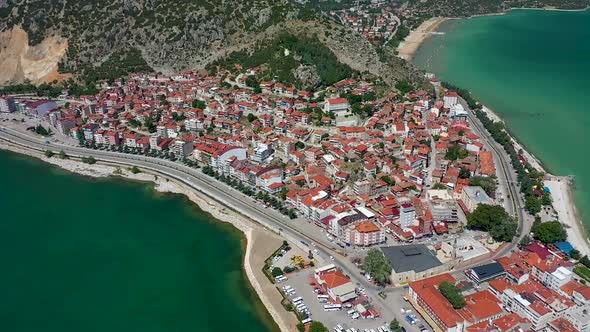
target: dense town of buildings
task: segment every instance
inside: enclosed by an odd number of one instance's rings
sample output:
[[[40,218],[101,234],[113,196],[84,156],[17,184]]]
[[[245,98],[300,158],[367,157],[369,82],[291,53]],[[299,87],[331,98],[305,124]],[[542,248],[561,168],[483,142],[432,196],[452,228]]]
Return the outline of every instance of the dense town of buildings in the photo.
[[[64,108],[49,100],[18,102],[9,97],[0,97],[0,112],[18,111],[46,120],[59,135],[68,136],[92,147],[144,154],[191,162],[224,178],[238,181],[255,192],[273,196],[341,245],[366,247],[384,244],[389,236],[399,242],[410,243],[433,235],[461,231],[467,215],[481,204],[500,204],[499,194],[470,184],[469,177],[495,178],[496,170],[493,157],[471,128],[457,94],[449,91],[439,101],[424,90],[412,91],[404,95],[393,93],[377,96],[373,83],[352,79],[343,80],[319,92],[303,90],[274,81],[261,81],[259,89],[248,88],[246,80],[258,73],[255,67],[237,74],[221,70],[213,76],[190,72],[173,75],[135,74],[125,79],[100,83],[100,93],[70,99]],[[444,273],[459,263],[489,253],[488,238],[460,238],[438,244],[436,256],[423,243],[381,248],[393,267],[392,280],[394,284],[409,283],[409,300],[432,319],[431,324],[444,331],[516,331],[521,330],[588,331],[590,288],[572,278],[572,266],[559,255],[537,244],[498,260],[500,271],[490,280],[475,269],[470,271],[475,282],[489,282],[489,288],[467,295],[465,308],[455,310],[435,287],[443,280],[454,282],[454,277]],[[316,271],[316,279],[342,300],[354,295],[354,288],[338,270]],[[353,111],[350,98],[373,95],[363,101],[372,111],[366,114]]]
[[[373,83],[350,79],[343,80],[319,93],[301,90],[278,82],[260,82],[260,93],[244,85],[247,78],[256,74],[256,69],[249,69],[238,75],[222,71],[215,76],[204,76],[191,72],[175,75],[138,74],[111,84],[103,83],[98,95],[84,96],[60,109],[51,101],[36,101],[17,104],[31,114],[46,119],[57,132],[101,148],[122,149],[129,152],[171,156],[178,159],[192,160],[200,165],[211,167],[216,174],[235,179],[255,190],[282,197],[285,204],[326,231],[339,242],[359,246],[368,246],[383,243],[387,233],[399,241],[409,242],[436,233],[446,233],[480,203],[495,203],[480,187],[470,186],[468,176],[473,175],[488,177],[495,175],[494,160],[466,121],[466,114],[451,91],[438,103],[424,90],[414,91],[402,96],[393,93],[364,102],[372,107],[372,115],[368,117],[354,113],[346,96],[375,94]],[[445,157],[449,149],[459,149],[463,154],[454,161]]]
[[[444,281],[455,283],[457,279],[446,273],[415,281],[409,284],[408,300],[420,311],[429,317],[431,325],[442,331],[466,331],[470,332],[489,331],[590,331],[590,288],[572,272],[574,264],[566,260],[559,252],[535,242],[508,256],[500,258],[495,262],[469,270],[467,274],[477,286],[466,291],[464,308],[455,309],[437,288]],[[485,285],[485,289],[479,290],[478,285]],[[456,283],[459,288],[466,286]]]

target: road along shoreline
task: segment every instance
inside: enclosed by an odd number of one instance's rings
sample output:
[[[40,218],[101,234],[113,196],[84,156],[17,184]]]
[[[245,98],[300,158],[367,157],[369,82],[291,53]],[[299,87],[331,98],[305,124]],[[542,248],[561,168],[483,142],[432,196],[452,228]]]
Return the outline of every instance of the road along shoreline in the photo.
[[[567,176],[557,176],[548,172],[542,161],[526,149],[525,145],[518,141],[508,128],[507,133],[511,139],[516,151],[522,153],[529,164],[537,170],[545,174],[545,179],[544,184],[549,188],[552,199],[552,204],[555,210],[558,214],[558,220],[563,224],[568,236],[567,240],[570,242],[575,249],[579,250],[582,255],[590,255],[590,241],[587,230],[576,207],[573,192],[571,178]],[[482,110],[489,119],[505,123],[503,119],[489,107],[482,105]]]
[[[243,267],[250,284],[271,316],[282,332],[292,331],[296,329],[298,321],[294,315],[284,310],[281,304],[282,297],[275,287],[262,272],[262,265],[257,266],[260,261],[264,264],[265,259],[275,251],[282,243],[282,239],[273,232],[247,217],[242,215],[205,193],[196,190],[168,175],[139,167],[142,172],[135,174],[126,169],[135,165],[100,161],[96,164],[91,165],[72,159],[60,159],[57,155],[51,158],[46,158],[40,151],[0,139],[0,149],[6,150],[32,157],[80,175],[98,178],[113,177],[120,177],[130,180],[154,183],[154,190],[164,193],[172,193],[186,196],[190,201],[217,220],[231,224],[242,232],[246,239]]]

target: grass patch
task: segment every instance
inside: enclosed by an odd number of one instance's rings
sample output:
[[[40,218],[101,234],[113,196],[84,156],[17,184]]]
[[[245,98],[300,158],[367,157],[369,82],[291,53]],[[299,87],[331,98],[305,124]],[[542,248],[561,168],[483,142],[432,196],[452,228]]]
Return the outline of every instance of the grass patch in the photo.
[[[588,281],[590,281],[590,269],[584,266],[578,266],[574,268],[574,273],[575,273],[581,277]]]

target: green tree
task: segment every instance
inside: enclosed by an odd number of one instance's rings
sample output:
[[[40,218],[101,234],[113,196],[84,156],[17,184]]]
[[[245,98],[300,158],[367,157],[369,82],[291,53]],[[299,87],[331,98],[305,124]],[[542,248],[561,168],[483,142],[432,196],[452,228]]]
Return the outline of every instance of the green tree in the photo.
[[[253,88],[253,89],[260,88],[260,85],[258,81],[255,77],[251,75],[246,78],[246,82],[245,82],[247,86]]]
[[[49,128],[49,130],[44,128],[43,126],[39,125],[38,124],[35,128],[35,133],[36,133],[42,136],[49,136],[49,135],[51,131]]]
[[[298,325],[296,326],[298,331],[300,332],[304,332],[305,330],[305,326],[304,324],[300,322],[301,323],[296,324]]]
[[[526,233],[520,241],[519,244],[523,246],[525,246],[531,243],[531,237],[527,234]]]
[[[309,327],[309,332],[327,332],[329,331],[327,327],[324,326],[321,322],[317,321],[312,321]]]
[[[447,281],[442,281],[439,285],[438,289],[441,293],[451,304],[455,309],[459,309],[463,308],[466,304],[465,300],[458,288],[452,283]]]
[[[446,153],[445,154],[444,159],[451,160],[455,160],[462,159],[466,158],[469,154],[469,152],[456,144],[454,144],[449,146]]]
[[[448,186],[446,184],[442,183],[437,183],[431,188],[435,189],[439,189],[437,190],[444,189],[448,189]]]
[[[533,195],[530,195],[526,198],[525,203],[525,209],[530,213],[534,215],[540,212],[542,207],[541,202],[537,197]]]
[[[274,267],[271,272],[272,276],[275,277],[282,275],[283,275],[283,271],[278,267]]]
[[[542,223],[533,226],[532,230],[535,238],[544,243],[552,243],[560,241],[564,241],[567,239],[567,235],[566,231],[563,226],[559,221],[550,221]]]
[[[401,80],[403,81],[400,81],[396,82],[395,87],[402,95],[404,95],[409,92],[415,89],[408,81]]]
[[[480,186],[488,195],[492,195],[496,190],[497,187],[496,182],[496,177],[494,176],[489,177],[477,176],[473,176],[468,179],[471,186]]]
[[[504,221],[499,223],[490,229],[489,233],[495,240],[499,241],[510,242],[516,234],[517,228],[517,223],[513,222]]]
[[[139,127],[141,126],[141,122],[136,119],[133,118],[133,119],[128,120],[128,124],[132,127]]]
[[[96,163],[96,159],[94,157],[90,156],[88,157],[82,157],[81,160],[83,163],[86,163],[91,165]]]
[[[389,176],[385,175],[383,176],[381,176],[380,179],[381,180],[387,184],[390,185],[394,184],[394,182]]]
[[[157,131],[157,127],[154,123],[152,119],[146,119],[144,122],[144,126],[147,128],[148,132],[153,133]]]
[[[141,172],[141,171],[137,166],[133,166],[130,168],[130,172],[134,174],[137,174]]]
[[[250,113],[247,115],[247,119],[250,123],[256,120],[257,118],[254,114]]]
[[[54,152],[50,150],[46,150],[44,153],[44,155],[48,158],[50,158],[54,156],[55,154]]]
[[[471,174],[472,173],[468,170],[464,168],[460,168],[459,174],[459,178],[463,179],[467,179],[470,178]]]
[[[59,158],[62,159],[67,159],[69,158],[66,153],[62,150],[59,153]]]
[[[205,109],[207,106],[205,102],[201,100],[196,99],[192,101],[192,105],[190,105],[194,108],[203,109]]]
[[[383,285],[390,283],[390,278],[392,270],[388,260],[385,256],[379,249],[373,248],[368,251],[367,255],[364,260],[362,267],[365,272],[369,273],[372,278],[378,283]]]
[[[581,257],[581,252],[576,249],[572,249],[569,254],[570,257],[576,260],[579,260]]]
[[[541,201],[542,205],[549,206],[553,205],[552,204],[552,198],[549,192],[544,191],[542,197],[541,196]]]
[[[288,191],[289,191],[288,188],[284,188],[280,190],[279,196],[280,196],[282,200],[286,200]]]
[[[303,142],[299,141],[297,143],[296,141],[295,148],[297,149],[301,149],[305,148],[305,144]]]
[[[497,241],[502,241],[509,242],[516,234],[517,224],[508,214],[503,207],[498,205],[480,204],[467,218],[469,227],[486,231]]]
[[[393,319],[390,323],[389,325],[390,329],[392,332],[396,332],[400,331],[400,325],[398,320],[397,319]]]

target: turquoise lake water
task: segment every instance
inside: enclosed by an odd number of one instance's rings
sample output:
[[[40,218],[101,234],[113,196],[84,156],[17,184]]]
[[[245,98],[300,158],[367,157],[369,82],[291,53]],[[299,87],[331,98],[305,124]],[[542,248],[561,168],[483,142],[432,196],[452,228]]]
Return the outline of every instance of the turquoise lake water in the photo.
[[[588,230],[590,225],[590,172],[590,107],[588,102],[590,82],[590,11],[577,12],[526,10],[514,10],[505,15],[480,17],[461,20],[450,20],[443,23],[439,29],[446,34],[435,36],[426,41],[418,51],[413,61],[426,71],[434,73],[443,80],[468,89],[485,105],[501,116],[506,122],[509,129],[533,154],[539,158],[550,172],[560,175],[575,175],[575,202]]]
[[[155,193],[150,185],[118,179],[93,179],[72,174],[40,161],[0,150],[0,315],[0,330],[14,332],[95,332],[248,331],[279,331],[249,284],[242,267],[245,240],[240,232],[230,225],[217,222],[182,196]]]

